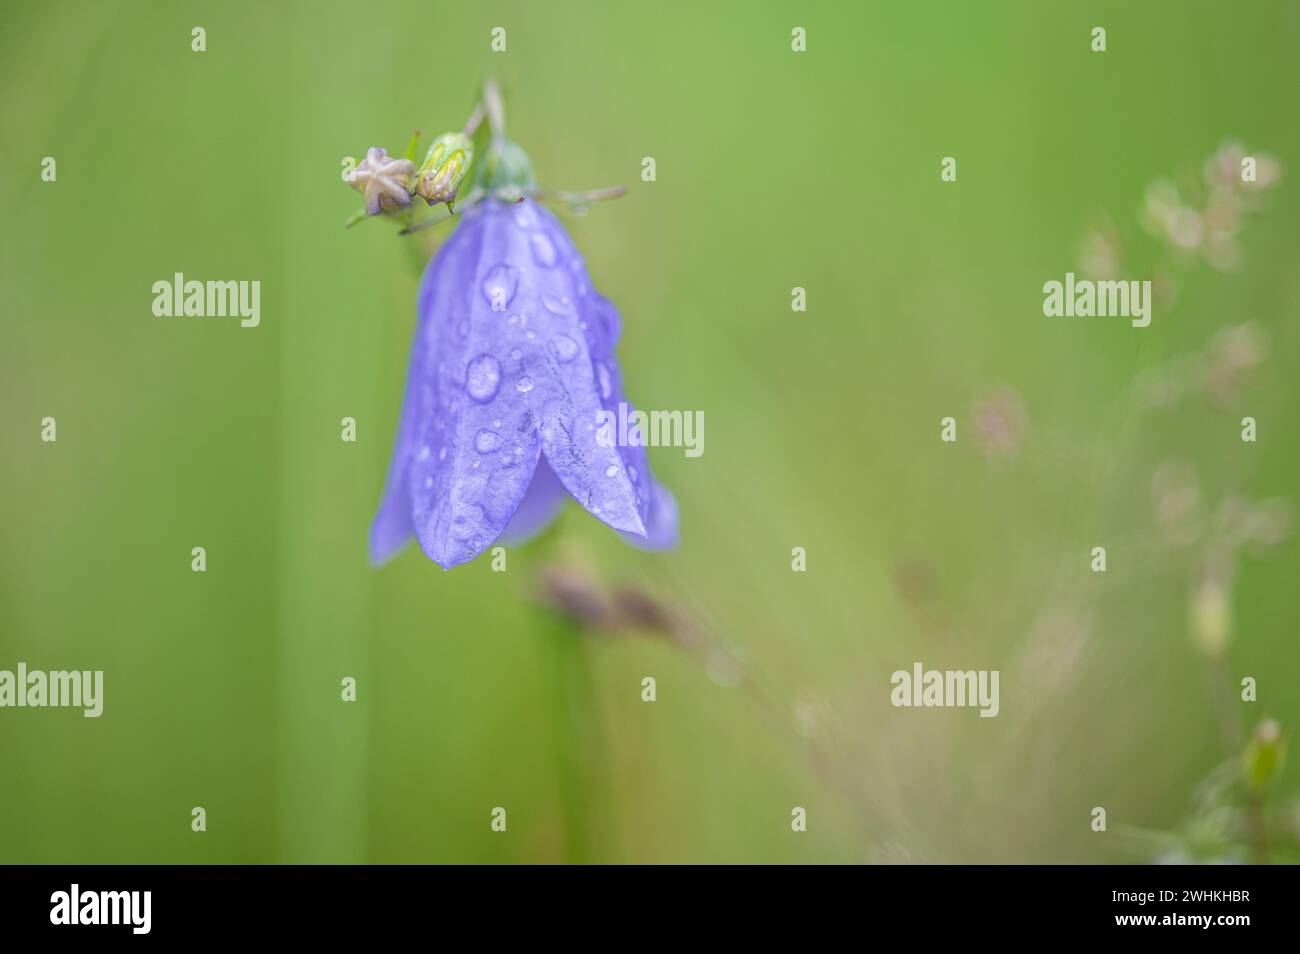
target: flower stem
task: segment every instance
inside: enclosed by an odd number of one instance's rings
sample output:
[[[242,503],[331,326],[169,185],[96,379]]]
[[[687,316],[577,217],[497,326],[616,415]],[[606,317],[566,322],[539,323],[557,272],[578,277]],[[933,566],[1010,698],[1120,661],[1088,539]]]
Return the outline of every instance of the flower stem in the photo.
[[[482,101],[477,101],[473,112],[467,121],[463,131],[464,135],[472,139],[477,132],[484,118],[485,113]]]
[[[598,770],[604,748],[589,661],[589,637],[570,621],[555,613],[546,612],[541,634],[552,717],[554,750],[557,758],[561,808],[563,815],[565,855],[568,864],[591,863],[601,827],[594,808],[601,800],[601,774]]]
[[[492,135],[493,141],[501,141],[505,139],[505,115],[503,99],[498,85],[494,79],[489,79],[484,83],[483,94],[483,105],[486,111]]]

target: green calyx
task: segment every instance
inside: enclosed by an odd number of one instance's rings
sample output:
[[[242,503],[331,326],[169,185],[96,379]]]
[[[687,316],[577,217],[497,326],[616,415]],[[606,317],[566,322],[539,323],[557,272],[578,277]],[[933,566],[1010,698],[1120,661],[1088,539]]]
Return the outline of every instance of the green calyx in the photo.
[[[536,192],[537,186],[530,160],[522,148],[509,139],[495,139],[489,144],[480,174],[478,185],[489,195],[502,200],[511,201]]]

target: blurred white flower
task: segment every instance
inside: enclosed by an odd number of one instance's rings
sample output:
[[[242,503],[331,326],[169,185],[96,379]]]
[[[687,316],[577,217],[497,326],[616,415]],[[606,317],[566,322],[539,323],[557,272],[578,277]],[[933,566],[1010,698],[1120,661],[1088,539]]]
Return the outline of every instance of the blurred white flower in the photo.
[[[1205,508],[1195,473],[1188,463],[1178,461],[1163,463],[1153,474],[1151,485],[1154,509],[1157,525],[1168,540],[1178,546],[1187,546],[1199,539],[1204,532],[1205,522]]]
[[[1267,353],[1267,341],[1261,328],[1252,322],[1225,328],[1216,333],[1205,348],[1201,385],[1208,399],[1221,406],[1228,404],[1237,397],[1247,375],[1262,363]]]
[[[1181,257],[1190,255],[1200,258],[1217,270],[1232,271],[1242,266],[1243,252],[1237,239],[1246,214],[1256,207],[1256,195],[1280,180],[1281,168],[1276,159],[1266,155],[1253,156],[1255,179],[1243,182],[1244,160],[1248,158],[1244,147],[1236,141],[1225,143],[1203,164],[1203,184],[1191,179],[1182,192],[1174,182],[1164,178],[1155,179],[1147,186],[1140,218],[1143,227]]]

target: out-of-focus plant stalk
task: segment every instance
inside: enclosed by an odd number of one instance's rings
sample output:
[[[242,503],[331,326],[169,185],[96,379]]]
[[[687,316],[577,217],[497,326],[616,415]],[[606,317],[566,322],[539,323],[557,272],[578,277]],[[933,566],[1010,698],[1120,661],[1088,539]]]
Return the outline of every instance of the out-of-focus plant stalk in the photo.
[[[565,858],[571,864],[591,863],[598,854],[603,855],[600,842],[611,830],[603,813],[607,794],[603,767],[607,750],[596,692],[590,669],[593,634],[584,626],[579,614],[566,611],[563,607],[543,601],[534,606],[549,704],[564,834]],[[541,572],[535,584],[545,590],[546,563],[556,552],[558,529],[550,530],[531,545]]]
[[[321,282],[321,261],[313,245],[291,239],[299,232],[336,228],[332,212],[321,209],[316,187],[304,177],[289,176],[282,189],[287,210],[282,271],[286,286],[295,290],[279,322],[270,323],[278,337],[280,389],[276,409],[280,420],[278,606],[275,688],[278,704],[276,734],[276,861],[288,863],[361,863],[367,858],[367,702],[373,686],[368,677],[368,649],[374,581],[357,540],[357,528],[365,525],[372,486],[335,430],[342,412],[364,423],[381,419],[369,395],[351,399],[343,411],[336,401],[339,380],[348,380],[358,364],[378,363],[378,336],[374,323],[355,321],[355,315],[374,312],[377,303],[359,286]],[[291,112],[285,140],[315,151],[326,148],[325,131],[337,120],[334,103],[322,98]],[[308,49],[289,48],[288,60],[304,81],[315,86],[327,85],[330,67]],[[357,679],[358,702],[342,701],[340,680],[347,675]],[[385,252],[376,247],[354,253],[380,260]]]
[[[601,767],[604,742],[590,669],[590,636],[559,614],[539,608],[544,623],[539,627],[546,670],[547,689],[550,697],[554,749],[556,753],[564,831],[566,861],[572,864],[591,863],[598,848],[595,842],[603,826],[597,816],[604,786]]]

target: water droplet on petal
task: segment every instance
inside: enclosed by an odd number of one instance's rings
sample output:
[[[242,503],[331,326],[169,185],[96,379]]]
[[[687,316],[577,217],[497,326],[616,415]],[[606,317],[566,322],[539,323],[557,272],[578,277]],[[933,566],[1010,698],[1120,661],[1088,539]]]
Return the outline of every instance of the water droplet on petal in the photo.
[[[517,348],[512,350],[511,354],[511,358],[517,361],[522,358],[522,351]]]
[[[631,482],[636,482],[638,476],[638,472],[635,467],[629,466],[628,471]]]
[[[501,367],[497,359],[487,354],[482,354],[472,360],[468,366],[466,381],[466,389],[471,398],[480,403],[486,403],[492,400],[499,388],[501,376]]]
[[[557,358],[561,362],[569,362],[577,355],[579,348],[576,342],[571,338],[563,334],[556,334],[552,339],[551,344]]]
[[[544,292],[541,296],[542,303],[548,311],[558,316],[567,316],[569,313],[569,307],[566,301],[561,299],[557,299]]]
[[[499,436],[490,430],[483,429],[478,432],[475,438],[475,447],[478,452],[483,453],[489,453],[496,449],[500,444],[500,440]]]
[[[484,515],[482,508],[474,505],[459,503],[452,507],[450,527],[452,536],[458,540],[468,541],[476,536],[476,532],[482,523]]]
[[[544,233],[533,233],[530,240],[533,256],[537,264],[545,268],[551,268],[556,264],[557,254],[554,244]]]
[[[599,389],[602,399],[607,400],[611,397],[612,391],[612,382],[608,368],[603,363],[596,366]]]
[[[526,202],[520,204],[515,212],[514,219],[517,226],[523,229],[530,229],[534,227],[538,224],[536,214],[530,203]]]
[[[423,462],[429,459],[431,452],[428,445],[422,445],[417,456],[417,460]]]
[[[522,393],[526,393],[532,390],[534,386],[533,378],[527,376],[523,376],[518,381],[516,385],[517,390]]]
[[[499,264],[490,270],[483,282],[482,291],[492,311],[504,311],[513,299],[517,290],[518,276],[514,269],[507,265]]]
[[[618,467],[615,465],[610,465],[605,471],[605,475],[608,477],[613,477],[617,475],[618,471]]]

